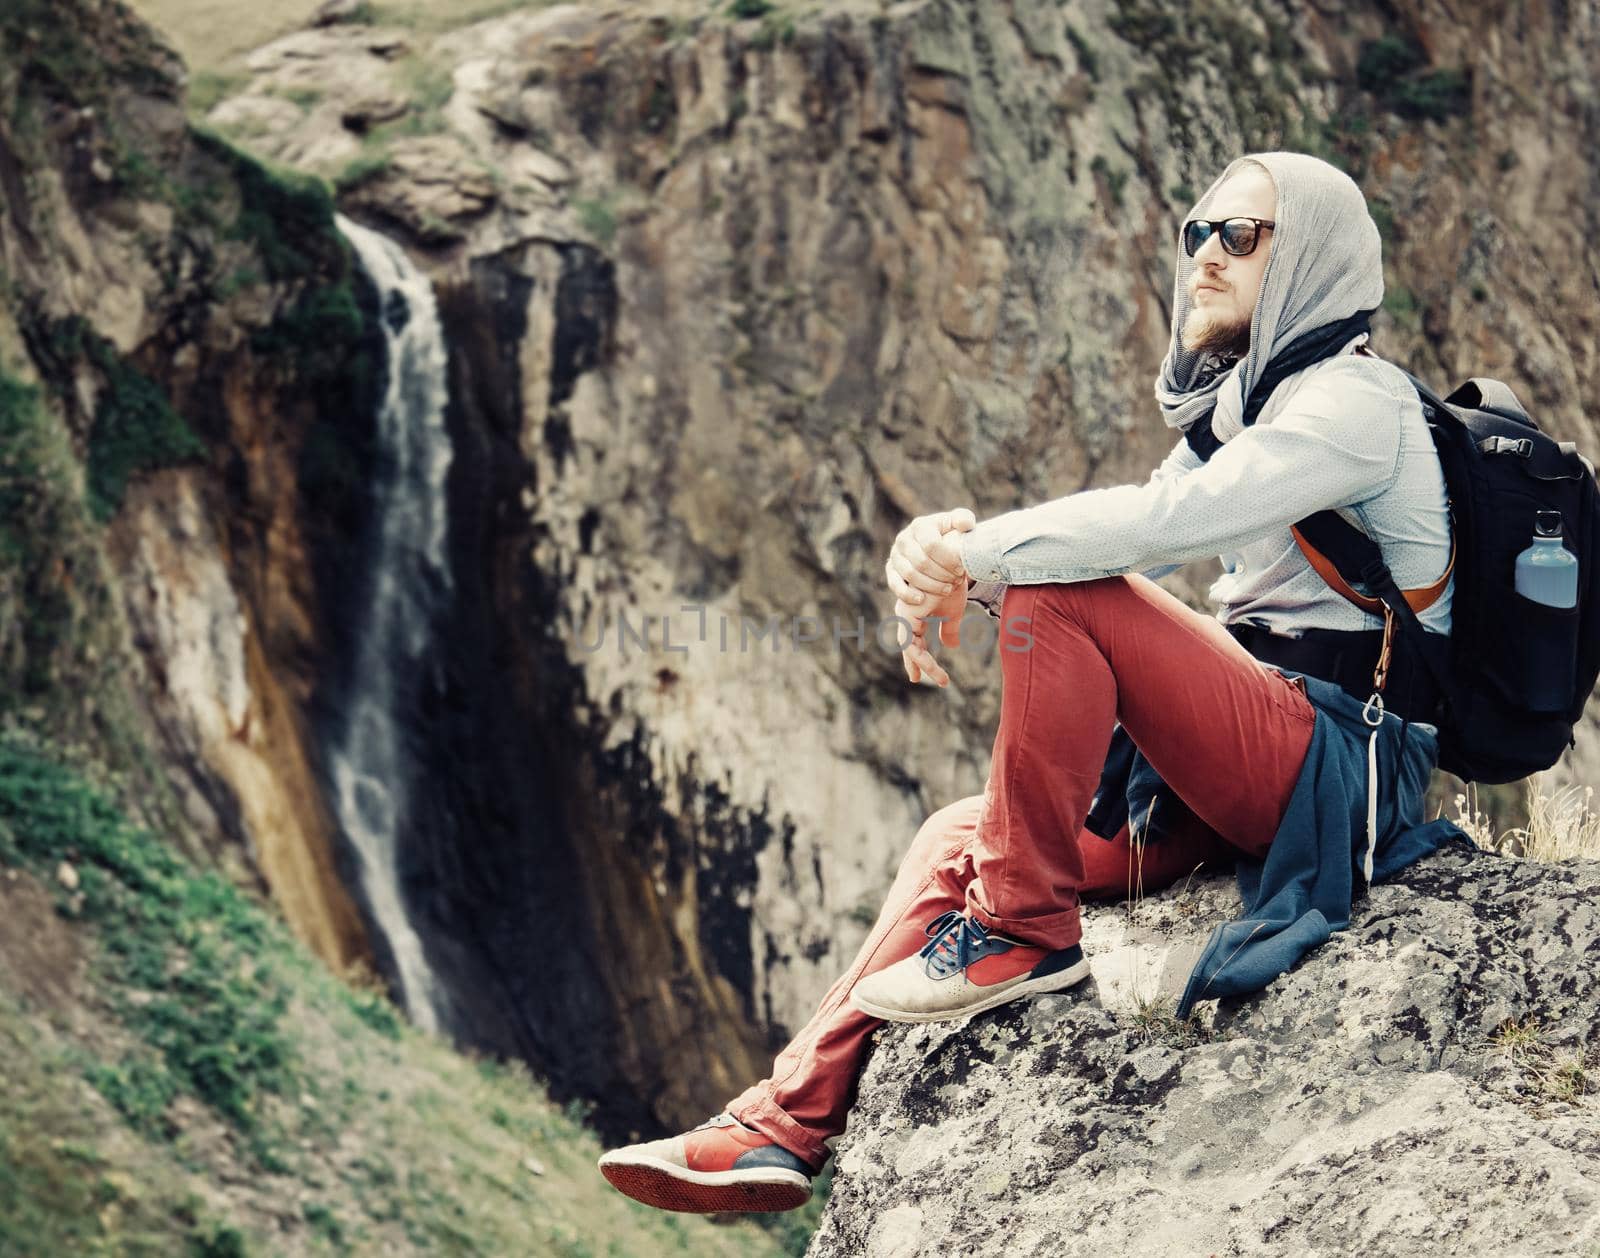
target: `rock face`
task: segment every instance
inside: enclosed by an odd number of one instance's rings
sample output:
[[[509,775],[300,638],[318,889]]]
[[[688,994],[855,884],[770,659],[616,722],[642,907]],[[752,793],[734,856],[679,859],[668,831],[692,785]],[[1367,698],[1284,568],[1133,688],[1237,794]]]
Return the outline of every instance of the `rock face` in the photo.
[[[1232,880],[1212,877],[1139,904],[1131,924],[1122,906],[1087,912],[1085,942],[1096,976],[1074,993],[1041,997],[958,1023],[880,1029],[838,1157],[833,1193],[809,1258],[912,1258],[917,1255],[1297,1255],[1592,1254],[1600,1240],[1600,862],[1542,866],[1451,845],[1374,889],[1344,930],[1257,996],[1200,1006],[1193,1031],[1161,1017],[1210,926],[1238,911]]]
[[[309,713],[313,695],[335,689],[342,549],[359,468],[351,466],[372,409],[358,279],[332,227],[330,200],[321,186],[271,174],[244,155],[192,130],[183,107],[184,71],[174,54],[125,7],[111,0],[21,1],[0,11],[0,84],[9,107],[0,122],[0,254],[6,298],[0,317],[1,368],[36,382],[74,472],[72,501],[28,542],[57,550],[40,560],[32,545],[8,547],[0,565],[0,603],[18,608],[20,647],[6,650],[0,714],[95,746],[111,765],[132,775],[125,794],[129,811],[177,842],[265,883],[297,932],[338,968],[366,957],[362,922],[337,870],[337,850],[317,776]]]
[[[921,0],[739,22],[686,16],[680,4],[564,5],[515,12],[444,34],[350,22],[296,33],[253,54],[251,82],[210,116],[262,151],[338,178],[344,209],[406,238],[434,271],[452,347],[456,640],[474,647],[442,661],[436,811],[411,858],[440,952],[467,1002],[462,1034],[533,1058],[561,1084],[604,1098],[619,1129],[694,1121],[765,1069],[766,1054],[808,1011],[856,945],[908,839],[929,812],[982,783],[999,697],[992,653],[957,657],[950,692],[908,689],[895,657],[870,647],[889,544],[912,514],[967,503],[984,516],[1095,484],[1142,480],[1171,443],[1148,398],[1167,335],[1172,242],[1194,195],[1238,152],[1281,145],[1324,153],[1357,174],[1385,231],[1392,299],[1377,321],[1383,351],[1441,383],[1483,373],[1508,378],[1555,431],[1594,445],[1580,402],[1600,378],[1593,153],[1600,130],[1587,72],[1600,50],[1592,16],[1566,7],[1493,13],[1469,29],[1433,0],[1387,5],[1259,4],[1215,18],[1133,0],[977,5]],[[1198,599],[1208,575],[1197,568],[1171,584]],[[740,619],[781,631],[753,644]],[[548,962],[552,934],[569,942],[560,966]]]

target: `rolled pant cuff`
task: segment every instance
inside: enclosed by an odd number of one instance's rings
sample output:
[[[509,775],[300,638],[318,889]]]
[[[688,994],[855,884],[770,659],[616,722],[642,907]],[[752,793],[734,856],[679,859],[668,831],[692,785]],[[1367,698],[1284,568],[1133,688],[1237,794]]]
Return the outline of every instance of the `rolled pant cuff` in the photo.
[[[968,901],[967,912],[987,929],[1020,941],[1054,951],[1069,947],[1080,942],[1082,935],[1079,906],[1047,914],[1014,918],[996,916],[980,909]]]
[[[740,1095],[725,1107],[727,1112],[747,1126],[767,1136],[807,1162],[814,1172],[820,1170],[832,1153],[826,1143],[790,1117],[759,1084]]]

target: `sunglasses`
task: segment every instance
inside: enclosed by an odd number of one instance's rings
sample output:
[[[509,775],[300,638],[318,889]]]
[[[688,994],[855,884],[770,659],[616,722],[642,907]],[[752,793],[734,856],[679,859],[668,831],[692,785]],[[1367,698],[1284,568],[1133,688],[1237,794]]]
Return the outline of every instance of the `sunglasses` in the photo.
[[[1190,220],[1184,224],[1182,236],[1183,246],[1187,255],[1193,257],[1213,234],[1218,234],[1224,251],[1233,256],[1247,256],[1256,249],[1261,231],[1275,227],[1275,222],[1246,217],[1234,217],[1223,220]]]

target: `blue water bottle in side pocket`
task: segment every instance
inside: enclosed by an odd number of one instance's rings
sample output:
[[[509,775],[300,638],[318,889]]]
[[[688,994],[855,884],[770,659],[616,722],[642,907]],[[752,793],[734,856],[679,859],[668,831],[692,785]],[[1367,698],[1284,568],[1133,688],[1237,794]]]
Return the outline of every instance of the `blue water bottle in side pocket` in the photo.
[[[1578,589],[1578,558],[1562,544],[1562,519],[1560,511],[1541,510],[1536,513],[1534,542],[1517,556],[1515,563],[1515,588],[1517,593],[1528,599],[1554,608],[1570,608],[1576,606]]]
[[[1521,682],[1524,700],[1533,712],[1563,711],[1572,700],[1578,624],[1578,558],[1562,544],[1562,513],[1552,510],[1537,511],[1533,543],[1516,557],[1514,582],[1523,637],[1531,650],[1524,652]]]

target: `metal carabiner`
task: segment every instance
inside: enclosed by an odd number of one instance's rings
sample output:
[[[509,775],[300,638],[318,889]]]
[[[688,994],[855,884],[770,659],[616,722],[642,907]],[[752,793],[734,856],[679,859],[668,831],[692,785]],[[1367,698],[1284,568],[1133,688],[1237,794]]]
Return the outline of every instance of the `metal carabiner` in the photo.
[[[1382,694],[1375,690],[1364,706],[1362,712],[1363,721],[1372,728],[1381,727],[1385,713]],[[1374,709],[1376,713],[1376,719],[1373,718]]]

